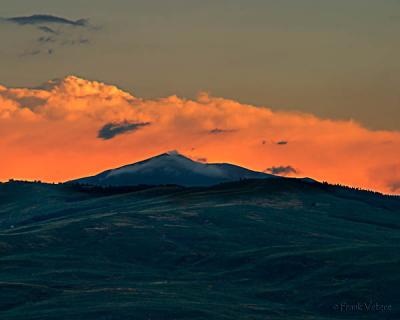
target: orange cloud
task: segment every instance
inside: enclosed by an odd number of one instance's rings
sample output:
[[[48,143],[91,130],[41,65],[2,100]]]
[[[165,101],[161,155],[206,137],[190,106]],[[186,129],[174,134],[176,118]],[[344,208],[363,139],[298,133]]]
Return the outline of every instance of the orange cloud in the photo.
[[[269,168],[293,168],[284,173],[293,176],[308,176],[316,179],[376,190],[389,193],[400,193],[400,132],[371,131],[352,121],[337,121],[319,118],[309,114],[273,111],[267,108],[252,106],[221,98],[215,98],[201,93],[196,100],[188,100],[173,96],[156,100],[146,100],[135,97],[113,86],[93,81],[88,81],[74,77],[68,77],[59,81],[51,81],[38,89],[14,89],[0,86],[0,181],[11,178],[24,179],[38,179],[46,181],[63,181],[96,173],[102,170],[140,160],[170,150],[176,150],[195,159],[205,159],[209,162],[229,162],[264,172]],[[99,131],[105,128],[114,130],[107,139],[99,138]]]

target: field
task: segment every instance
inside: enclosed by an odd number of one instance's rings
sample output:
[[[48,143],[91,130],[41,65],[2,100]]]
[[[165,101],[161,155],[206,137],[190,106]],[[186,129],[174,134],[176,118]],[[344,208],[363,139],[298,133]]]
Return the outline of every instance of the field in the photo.
[[[400,319],[400,199],[367,192],[289,179],[243,181],[206,188],[185,188],[173,186],[125,188],[93,188],[85,186],[14,182],[0,185],[0,319],[59,319],[140,319],[380,319]]]

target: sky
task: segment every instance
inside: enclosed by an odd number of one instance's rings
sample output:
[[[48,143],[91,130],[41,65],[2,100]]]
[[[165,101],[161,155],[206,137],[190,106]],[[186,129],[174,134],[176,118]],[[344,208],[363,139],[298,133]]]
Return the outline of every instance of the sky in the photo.
[[[394,193],[400,190],[399,134],[400,130],[400,60],[400,43],[397,39],[400,28],[400,1],[394,0],[201,0],[138,1],[116,0],[2,0],[0,11],[0,131],[3,137],[0,141],[0,180],[11,178],[38,178],[50,181],[70,179],[174,149],[199,159],[232,162],[259,170],[273,170],[296,176],[306,176]],[[57,138],[67,146],[63,151]],[[47,82],[52,79],[64,79],[57,82]],[[83,110],[83,106],[97,110]],[[82,91],[91,93],[82,97]],[[54,136],[46,134],[50,129]],[[42,90],[31,89],[41,86]]]
[[[372,129],[400,130],[400,95],[397,85],[400,81],[400,43],[397,38],[400,27],[400,1],[394,0],[200,0],[113,0],[1,0],[0,17],[13,17],[37,14],[50,14],[75,20],[86,18],[98,29],[87,31],[83,38],[91,40],[89,44],[60,47],[56,45],[51,55],[20,55],[27,51],[36,49],[35,40],[41,36],[33,28],[3,25],[0,29],[2,44],[0,48],[0,83],[9,86],[35,86],[48,80],[72,74],[88,79],[94,79],[118,85],[128,91],[146,98],[162,97],[173,94],[191,98],[201,91],[251,104],[270,107],[281,110],[294,110],[310,112],[320,116],[338,119],[353,119]]]

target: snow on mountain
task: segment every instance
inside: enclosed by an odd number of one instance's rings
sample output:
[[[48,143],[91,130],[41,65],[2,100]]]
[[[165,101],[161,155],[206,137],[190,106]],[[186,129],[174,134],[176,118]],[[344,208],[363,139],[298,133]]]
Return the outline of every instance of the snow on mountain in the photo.
[[[146,160],[114,169],[105,171],[95,176],[83,178],[71,181],[75,183],[84,183],[96,185],[125,186],[143,184],[151,185],[174,184],[185,186],[208,186],[224,182],[235,181],[245,179],[258,179],[275,178],[276,176],[264,173],[253,171],[234,165],[225,163],[211,164],[206,164],[194,161],[174,151],[162,154]]]

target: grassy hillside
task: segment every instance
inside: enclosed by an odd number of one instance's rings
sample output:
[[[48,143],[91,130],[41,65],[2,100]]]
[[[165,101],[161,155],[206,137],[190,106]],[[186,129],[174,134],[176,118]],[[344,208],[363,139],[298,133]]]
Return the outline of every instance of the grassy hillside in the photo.
[[[311,184],[295,180],[274,179],[231,183],[209,188],[183,188],[174,186],[107,189],[67,185],[50,185],[34,183],[9,183],[0,185],[0,319],[122,319],[389,319],[400,319],[400,198],[317,184]],[[387,311],[350,310],[357,303],[377,303],[386,307]]]

